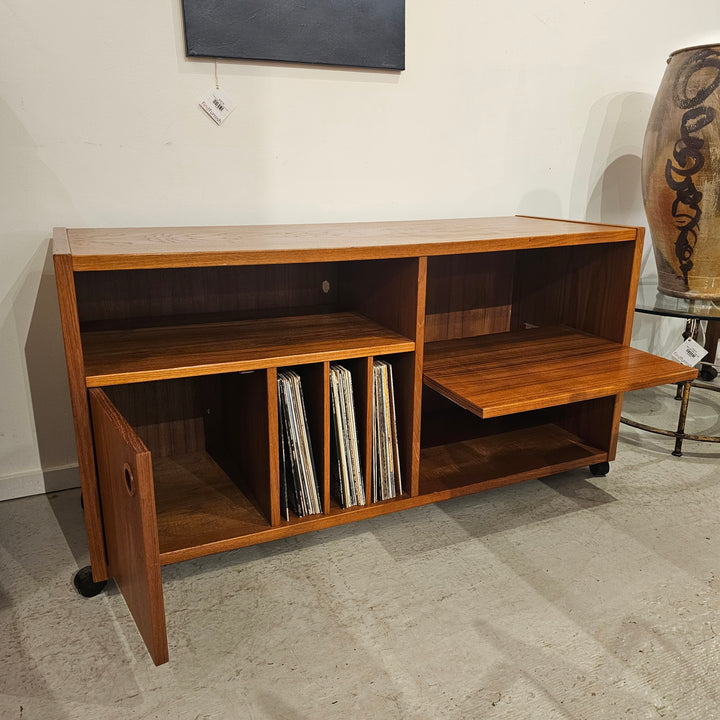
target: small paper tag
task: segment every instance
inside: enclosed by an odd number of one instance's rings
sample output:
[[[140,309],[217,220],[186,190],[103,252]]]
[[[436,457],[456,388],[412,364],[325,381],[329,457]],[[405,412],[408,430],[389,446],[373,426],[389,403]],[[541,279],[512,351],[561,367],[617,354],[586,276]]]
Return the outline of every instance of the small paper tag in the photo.
[[[672,353],[672,357],[679,362],[687,366],[692,367],[696,365],[708,354],[707,350],[694,340],[690,337]]]
[[[236,106],[227,96],[219,90],[215,90],[200,103],[200,107],[220,126],[228,116],[232,113]]]

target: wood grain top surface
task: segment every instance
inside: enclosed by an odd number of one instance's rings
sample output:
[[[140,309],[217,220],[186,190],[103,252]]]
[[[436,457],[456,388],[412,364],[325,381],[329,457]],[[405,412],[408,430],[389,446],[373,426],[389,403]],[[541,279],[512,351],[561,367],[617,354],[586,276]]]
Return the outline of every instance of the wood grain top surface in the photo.
[[[509,217],[349,223],[143,228],[67,229],[67,241],[76,271],[94,270],[304,262],[323,260],[350,260],[466,253],[590,243],[627,241],[635,238],[636,228],[516,216]],[[67,251],[65,243],[56,243],[56,252]]]
[[[693,379],[697,373],[695,369],[610,341],[563,327],[545,327],[427,344],[425,348],[424,383],[459,405],[483,418],[493,417],[612,395],[655,385]]]

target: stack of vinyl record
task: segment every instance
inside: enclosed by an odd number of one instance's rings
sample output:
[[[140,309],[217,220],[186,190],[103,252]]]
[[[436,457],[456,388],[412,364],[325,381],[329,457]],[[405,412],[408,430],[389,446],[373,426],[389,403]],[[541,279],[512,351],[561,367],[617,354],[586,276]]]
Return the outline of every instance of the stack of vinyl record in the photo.
[[[365,494],[357,432],[351,374],[348,369],[340,365],[330,365],[330,392],[332,451],[331,466],[333,470],[333,493],[340,506],[344,508],[365,504]]]
[[[321,497],[317,481],[310,437],[301,384],[300,376],[294,370],[284,370],[277,373],[280,447],[280,481],[281,509],[288,521],[290,509],[299,517],[322,513]]]
[[[402,494],[402,485],[400,469],[392,367],[388,362],[381,360],[373,360],[373,435],[372,502],[390,499]]]

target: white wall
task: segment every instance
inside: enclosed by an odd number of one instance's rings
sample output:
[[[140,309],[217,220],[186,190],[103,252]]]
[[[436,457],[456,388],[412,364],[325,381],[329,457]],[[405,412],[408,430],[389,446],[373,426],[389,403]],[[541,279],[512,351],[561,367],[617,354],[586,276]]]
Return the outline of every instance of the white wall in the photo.
[[[524,213],[644,225],[638,177],[643,132],[668,52],[694,43],[720,41],[720,11],[717,0],[695,0],[691,23],[674,0],[485,3],[474,0],[407,0],[407,71],[398,73],[243,62],[219,63],[220,87],[237,101],[238,108],[222,127],[216,127],[197,106],[214,85],[212,61],[185,59],[179,0],[107,2],[97,1],[4,0],[0,5],[0,394],[0,498],[28,494],[74,482],[76,457],[48,243],[52,226],[120,226],[399,219]]]

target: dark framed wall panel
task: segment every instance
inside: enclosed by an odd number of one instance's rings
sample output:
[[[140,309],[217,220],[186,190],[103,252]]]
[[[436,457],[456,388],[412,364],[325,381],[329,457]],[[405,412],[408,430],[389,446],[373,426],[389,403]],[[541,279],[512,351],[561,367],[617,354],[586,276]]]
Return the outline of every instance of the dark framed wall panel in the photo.
[[[399,70],[404,69],[405,43],[405,0],[399,0],[288,0],[183,0],[187,56],[264,60],[337,65]]]

